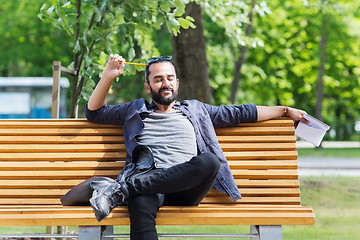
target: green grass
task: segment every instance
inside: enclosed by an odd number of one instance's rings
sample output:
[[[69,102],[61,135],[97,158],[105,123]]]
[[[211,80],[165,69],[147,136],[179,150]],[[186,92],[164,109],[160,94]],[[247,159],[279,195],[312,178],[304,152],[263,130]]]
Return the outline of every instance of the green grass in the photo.
[[[299,240],[305,239],[328,240],[342,240],[359,239],[358,229],[360,229],[360,177],[344,177],[340,176],[336,177],[329,176],[323,177],[307,177],[301,178],[301,201],[303,206],[309,206],[313,207],[316,217],[314,226],[284,226],[284,239]]]
[[[332,157],[351,158],[360,158],[360,148],[318,148],[320,149],[312,148],[299,148],[297,149],[299,157],[300,156],[306,156],[325,157]]]
[[[283,226],[283,240],[342,240],[359,239],[358,229],[360,229],[360,177],[345,177],[339,176],[335,177],[327,176],[319,177],[303,177],[300,179],[301,183],[301,201],[303,206],[312,206],[316,214],[315,225],[305,226]],[[230,233],[249,233],[249,226],[158,226],[158,232],[164,232],[181,233],[181,232],[204,233],[221,233],[225,232]],[[29,233],[46,231],[44,227],[0,227],[0,233],[18,233],[25,232]],[[116,233],[129,233],[129,226],[118,226],[114,228]],[[177,239],[189,240],[193,238],[178,238]],[[76,227],[71,227],[70,230],[76,230]]]

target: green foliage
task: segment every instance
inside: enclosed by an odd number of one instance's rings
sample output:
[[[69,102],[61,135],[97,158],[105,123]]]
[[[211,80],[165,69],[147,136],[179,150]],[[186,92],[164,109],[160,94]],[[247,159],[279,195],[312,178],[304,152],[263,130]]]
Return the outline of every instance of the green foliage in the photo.
[[[180,27],[187,28],[196,26],[193,23],[194,19],[189,16],[181,17],[184,13],[187,0],[159,1],[148,1],[142,0],[134,1],[94,0],[80,1],[82,0],[60,0],[54,4],[44,3],[40,9],[39,18],[43,20],[50,19],[54,25],[68,34],[73,39],[69,43],[73,49],[74,57],[73,61],[69,66],[74,69],[76,73],[72,82],[72,102],[71,115],[73,115],[76,104],[81,94],[86,99],[89,97],[95,83],[99,77],[100,69],[98,57],[102,54],[107,54],[114,53],[114,46],[118,45],[121,46],[121,54],[129,61],[133,61],[137,53],[135,49],[137,43],[142,46],[141,50],[140,57],[151,54],[153,44],[149,35],[154,29],[158,29],[164,24],[168,31],[176,35],[180,32]],[[128,68],[127,74],[135,74],[137,68]],[[105,62],[101,61],[102,67]]]
[[[360,4],[355,1],[345,0],[337,1],[333,0],[323,1],[314,0],[292,1],[279,0],[269,1],[258,1],[254,9],[253,33],[247,38],[244,32],[249,21],[248,16],[252,1],[196,0],[203,8],[207,56],[213,96],[215,104],[228,104],[234,72],[234,62],[240,55],[240,47],[248,46],[248,57],[242,69],[243,76],[237,94],[237,103],[250,102],[261,105],[289,105],[306,110],[310,114],[314,116],[316,100],[316,83],[320,61],[319,47],[322,19],[326,19],[327,43],[324,84],[323,120],[336,130],[336,139],[343,140],[353,138],[353,124],[360,119],[360,27]],[[77,0],[52,0],[44,1],[32,0],[22,1],[18,0],[10,1],[0,0],[0,35],[2,42],[0,46],[0,75],[5,76],[52,76],[52,61],[59,60],[78,71],[78,76],[71,83],[77,89],[71,94],[81,96],[83,105],[89,97],[95,85],[101,76],[101,72],[110,53],[119,53],[129,61],[144,62],[147,57],[172,54],[171,38],[173,34],[181,34],[181,28],[192,28],[196,24],[190,16],[184,16],[185,6],[191,0],[146,0],[82,0],[79,16],[76,6]],[[143,90],[143,67],[127,66],[125,74],[113,84],[108,103],[119,103],[148,95]]]
[[[237,95],[238,103],[250,102],[262,105],[288,105],[306,110],[311,115],[315,115],[316,91],[316,84],[320,60],[319,49],[322,19],[326,19],[327,42],[324,84],[323,118],[336,132],[336,140],[349,139],[353,130],[354,121],[359,119],[360,84],[359,75],[360,57],[359,50],[359,31],[355,30],[359,25],[359,18],[356,14],[360,4],[348,1],[278,1],[259,2],[255,8],[256,12],[253,27],[253,32],[250,38],[246,38],[244,34],[250,1],[233,5],[229,2],[230,7],[220,1],[214,6],[204,5],[208,17],[205,17],[206,35],[208,40],[207,51],[210,67],[211,85],[214,90],[214,99],[217,104],[228,104],[235,59],[239,57],[241,44],[248,47],[248,58],[242,70],[243,75]]]
[[[41,5],[39,1],[35,0],[29,1],[14,0],[12,1],[0,0],[0,37],[1,41],[0,48],[0,76],[52,76],[52,65],[54,60],[60,60],[68,63],[71,55],[71,49],[64,45],[65,42],[69,41],[69,37],[65,34],[53,28],[50,23],[42,23],[36,16]]]

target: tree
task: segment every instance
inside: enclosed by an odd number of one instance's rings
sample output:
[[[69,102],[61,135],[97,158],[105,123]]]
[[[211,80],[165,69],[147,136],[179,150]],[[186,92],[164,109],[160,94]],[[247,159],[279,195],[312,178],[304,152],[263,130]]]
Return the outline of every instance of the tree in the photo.
[[[59,0],[57,4],[52,5],[49,7],[46,3],[41,7],[39,17],[41,19],[51,19],[55,25],[70,35],[72,39],[74,56],[73,61],[70,66],[75,72],[72,81],[72,91],[71,98],[70,117],[74,117],[79,99],[83,91],[83,88],[87,81],[94,82],[100,72],[96,65],[97,58],[103,53],[110,54],[114,42],[127,47],[127,60],[132,61],[136,55],[135,46],[136,41],[140,42],[144,40],[143,35],[147,35],[155,28],[160,28],[164,23],[169,31],[177,34],[181,26],[187,27],[192,23],[190,18],[185,19],[180,17],[184,12],[187,0],[159,1],[143,0],[134,1],[92,0],[85,1],[79,0]]]
[[[235,103],[236,95],[237,92],[239,87],[239,83],[242,77],[241,69],[247,58],[247,54],[248,46],[244,45],[240,47],[240,55],[235,62],[234,69],[234,78],[232,84],[230,99],[230,101],[233,105]],[[246,38],[249,38],[252,32],[253,25],[253,21],[254,9],[256,4],[256,0],[252,0],[251,5],[251,7],[249,13],[249,21],[246,27],[245,34]]]
[[[173,36],[173,55],[175,60],[178,77],[179,77],[181,86],[179,94],[179,97],[183,99],[188,99],[195,98],[208,103],[212,103],[212,96],[209,82],[208,67],[206,56],[204,32],[201,6],[193,1],[186,6],[185,15],[190,16],[195,20],[196,28],[194,29],[190,28],[182,30],[178,36]]]

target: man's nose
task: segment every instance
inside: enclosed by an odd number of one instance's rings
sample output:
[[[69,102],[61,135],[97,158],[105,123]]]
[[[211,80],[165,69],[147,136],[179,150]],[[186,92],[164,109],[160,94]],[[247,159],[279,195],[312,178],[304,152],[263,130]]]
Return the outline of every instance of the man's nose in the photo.
[[[163,77],[162,83],[163,87],[166,87],[170,86],[170,81],[165,77],[164,79]]]

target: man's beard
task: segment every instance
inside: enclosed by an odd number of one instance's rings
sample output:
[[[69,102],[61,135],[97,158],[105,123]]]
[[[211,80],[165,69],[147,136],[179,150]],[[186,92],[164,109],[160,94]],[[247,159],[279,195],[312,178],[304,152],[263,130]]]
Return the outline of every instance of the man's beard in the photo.
[[[151,96],[153,100],[159,104],[164,105],[169,105],[173,102],[174,102],[177,96],[178,92],[177,90],[169,88],[160,88],[158,92],[152,91],[154,90],[150,87],[151,92]],[[170,90],[172,91],[172,95],[167,97],[162,97],[160,92],[164,90]]]

